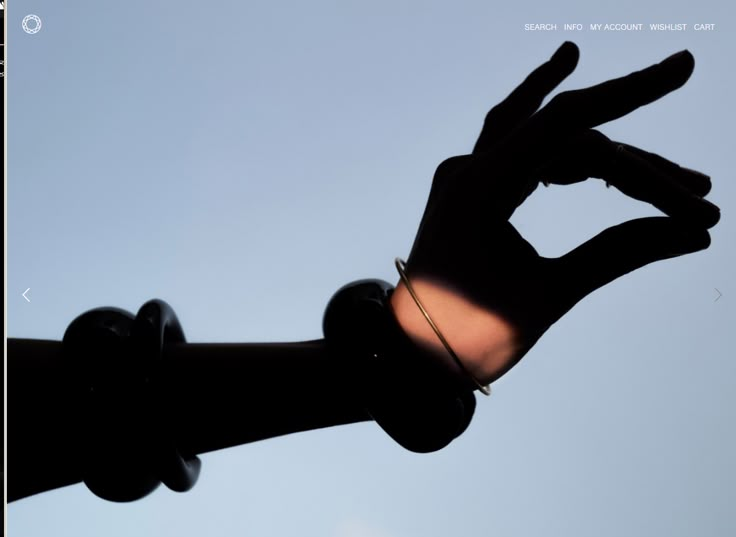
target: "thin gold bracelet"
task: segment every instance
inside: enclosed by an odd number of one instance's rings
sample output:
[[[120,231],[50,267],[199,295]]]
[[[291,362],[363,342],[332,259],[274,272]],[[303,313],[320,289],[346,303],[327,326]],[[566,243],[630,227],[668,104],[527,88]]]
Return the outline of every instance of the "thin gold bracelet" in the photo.
[[[476,386],[484,395],[489,396],[491,393],[490,385],[485,385],[479,382],[468,370],[461,361],[430,316],[426,309],[422,305],[405,271],[405,263],[402,259],[397,257],[395,260],[396,267],[402,281],[406,287],[414,301],[423,315],[450,355],[463,372],[471,379]]]

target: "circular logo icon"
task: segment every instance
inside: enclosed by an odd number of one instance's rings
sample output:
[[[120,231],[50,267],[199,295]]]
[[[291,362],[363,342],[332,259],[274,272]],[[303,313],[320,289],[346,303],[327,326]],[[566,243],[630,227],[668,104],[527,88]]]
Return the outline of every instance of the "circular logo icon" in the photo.
[[[29,14],[24,17],[22,21],[22,27],[25,32],[29,34],[34,34],[40,31],[42,24],[41,18],[34,14]]]

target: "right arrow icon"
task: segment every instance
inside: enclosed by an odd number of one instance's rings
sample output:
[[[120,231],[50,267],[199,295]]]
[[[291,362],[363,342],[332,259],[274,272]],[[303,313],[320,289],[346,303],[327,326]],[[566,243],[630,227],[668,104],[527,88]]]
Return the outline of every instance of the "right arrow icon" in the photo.
[[[719,295],[715,298],[714,302],[719,300],[721,298],[722,294],[717,288],[714,288],[718,294]]]

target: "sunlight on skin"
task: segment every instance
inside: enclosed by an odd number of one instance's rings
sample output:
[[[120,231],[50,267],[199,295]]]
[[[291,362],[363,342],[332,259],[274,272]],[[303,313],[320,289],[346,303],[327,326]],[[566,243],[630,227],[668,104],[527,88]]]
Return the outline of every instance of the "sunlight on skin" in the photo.
[[[499,372],[505,369],[511,358],[518,350],[516,333],[512,325],[498,315],[470,301],[462,295],[435,282],[415,277],[410,281],[420,301],[467,370],[481,383],[485,384],[497,378]],[[449,366],[459,375],[463,375],[425,318],[403,283],[399,282],[391,298],[391,306],[400,325],[416,344],[426,348]]]

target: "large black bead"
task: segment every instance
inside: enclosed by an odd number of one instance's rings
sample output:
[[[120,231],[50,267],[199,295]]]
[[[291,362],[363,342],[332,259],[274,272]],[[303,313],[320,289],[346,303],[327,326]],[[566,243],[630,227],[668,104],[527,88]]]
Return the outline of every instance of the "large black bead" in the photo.
[[[338,290],[328,303],[323,320],[324,335],[337,367],[341,368],[348,384],[355,390],[368,412],[390,437],[408,450],[416,452],[431,452],[443,448],[467,428],[475,409],[475,396],[468,386],[458,384],[436,360],[411,342],[400,327],[389,306],[393,286],[382,280],[360,280],[344,286]]]

